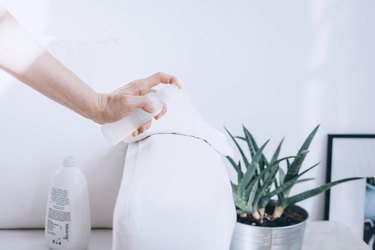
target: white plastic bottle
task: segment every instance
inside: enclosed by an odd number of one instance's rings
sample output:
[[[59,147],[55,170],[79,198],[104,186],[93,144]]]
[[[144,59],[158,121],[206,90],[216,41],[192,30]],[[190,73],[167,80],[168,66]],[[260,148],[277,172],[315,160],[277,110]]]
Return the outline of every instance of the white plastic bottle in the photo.
[[[145,123],[149,121],[162,110],[164,104],[165,104],[175,95],[178,89],[177,89],[176,85],[170,85],[166,86],[159,91],[155,93],[150,93],[146,95],[152,103],[154,111],[152,114],[147,112],[142,109],[137,109],[135,110],[127,116],[120,120],[115,122],[102,125],[102,132],[104,135],[112,145],[116,145],[130,135],[134,131]]]
[[[88,191],[86,178],[77,166],[76,160],[74,156],[69,156],[63,159],[63,166],[59,168],[52,178],[49,189],[45,223],[45,237],[49,247],[54,250],[83,250],[87,248],[91,231],[91,227],[89,201]]]

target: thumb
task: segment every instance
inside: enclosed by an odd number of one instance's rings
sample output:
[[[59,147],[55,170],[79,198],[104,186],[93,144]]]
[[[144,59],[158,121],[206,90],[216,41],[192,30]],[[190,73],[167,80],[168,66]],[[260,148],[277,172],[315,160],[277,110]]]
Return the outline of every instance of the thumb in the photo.
[[[133,110],[137,108],[140,108],[149,113],[153,113],[153,106],[151,102],[148,97],[144,96],[131,96],[131,97],[129,101],[129,105],[131,108],[131,110]]]

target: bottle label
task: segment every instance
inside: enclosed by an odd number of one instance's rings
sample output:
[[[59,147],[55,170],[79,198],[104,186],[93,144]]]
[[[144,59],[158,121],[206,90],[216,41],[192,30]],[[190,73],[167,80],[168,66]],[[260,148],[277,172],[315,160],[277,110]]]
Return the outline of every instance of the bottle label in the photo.
[[[57,245],[64,245],[64,242],[70,242],[70,228],[71,214],[69,209],[70,203],[68,190],[57,188],[52,188],[50,196],[51,197],[49,203],[48,210],[47,229],[47,233],[53,236],[51,243]]]

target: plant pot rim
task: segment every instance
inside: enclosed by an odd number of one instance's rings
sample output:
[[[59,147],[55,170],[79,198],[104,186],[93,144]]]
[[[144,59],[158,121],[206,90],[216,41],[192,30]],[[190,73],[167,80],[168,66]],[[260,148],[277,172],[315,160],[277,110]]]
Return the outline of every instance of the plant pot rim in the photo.
[[[287,207],[290,209],[296,209],[302,212],[305,216],[304,220],[295,224],[287,226],[283,226],[273,227],[265,226],[251,225],[243,223],[236,221],[236,224],[241,226],[244,227],[250,227],[257,228],[260,230],[270,230],[287,229],[291,228],[298,227],[302,224],[306,222],[309,216],[308,212],[303,208],[299,206],[294,204]]]

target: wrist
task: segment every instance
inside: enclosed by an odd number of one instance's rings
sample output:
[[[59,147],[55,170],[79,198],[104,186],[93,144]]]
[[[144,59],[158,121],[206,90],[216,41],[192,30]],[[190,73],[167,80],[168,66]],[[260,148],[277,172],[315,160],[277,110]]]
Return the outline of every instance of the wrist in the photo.
[[[107,122],[107,118],[109,116],[105,113],[107,113],[107,108],[109,96],[108,94],[98,93],[97,93],[95,109],[93,113],[93,115],[92,120],[100,124],[103,124]]]

